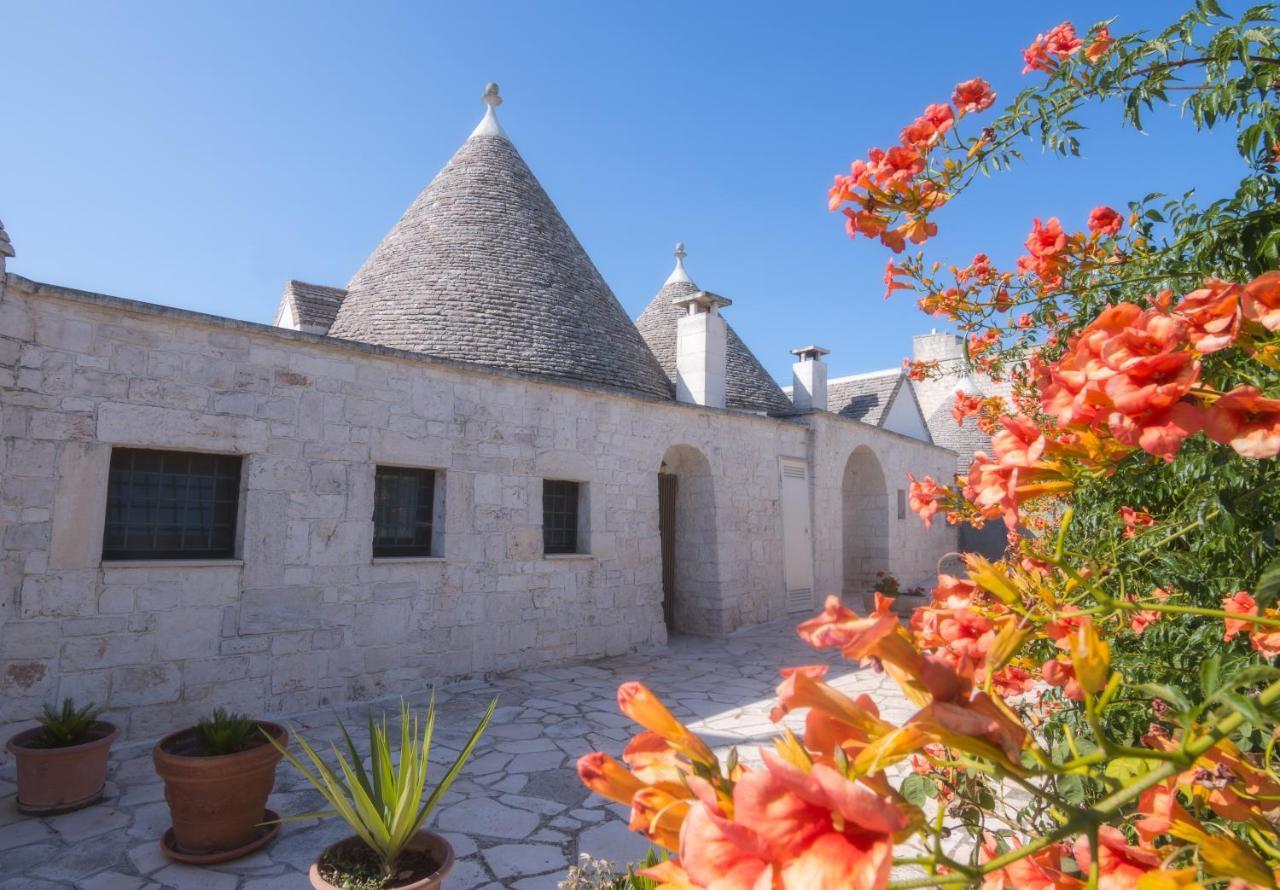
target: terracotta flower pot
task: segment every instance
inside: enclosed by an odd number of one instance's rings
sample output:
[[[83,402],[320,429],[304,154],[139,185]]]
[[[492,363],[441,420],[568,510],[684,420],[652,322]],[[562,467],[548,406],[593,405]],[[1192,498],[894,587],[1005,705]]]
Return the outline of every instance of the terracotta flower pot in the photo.
[[[406,847],[406,852],[427,853],[436,864],[435,870],[425,874],[413,874],[405,878],[405,882],[389,885],[397,890],[435,890],[442,887],[444,879],[452,867],[454,858],[452,848],[447,840],[434,832],[421,830],[412,838]],[[363,841],[354,836],[327,847],[312,865],[309,872],[310,883],[315,890],[342,890],[339,886],[328,882],[319,875],[319,863],[334,853],[358,854],[361,849],[367,850]]]
[[[165,782],[165,797],[171,812],[173,852],[165,846],[166,853],[193,854],[221,854],[244,847],[244,853],[259,846],[253,842],[260,840],[267,800],[274,786],[276,766],[283,755],[262,737],[248,749],[230,755],[200,756],[193,729],[189,728],[164,737],[153,749],[153,759],[157,773]],[[287,730],[278,724],[262,721],[257,723],[284,746],[288,740]]]
[[[96,721],[89,729],[89,740],[77,745],[50,748],[30,747],[44,732],[40,727],[21,732],[8,739],[6,750],[14,756],[16,764],[18,810],[29,815],[50,815],[79,809],[96,801],[101,797],[106,778],[110,746],[119,733],[118,727],[104,721]]]

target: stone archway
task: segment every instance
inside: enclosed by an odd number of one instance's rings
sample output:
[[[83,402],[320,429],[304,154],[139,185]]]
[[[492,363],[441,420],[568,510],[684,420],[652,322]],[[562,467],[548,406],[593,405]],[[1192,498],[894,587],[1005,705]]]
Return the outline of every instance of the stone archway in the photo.
[[[676,445],[668,449],[659,468],[659,522],[662,541],[664,614],[669,633],[712,634],[719,632],[722,609],[717,548],[717,517],[711,468],[706,456],[694,446]]]
[[[846,598],[862,597],[868,603],[878,572],[887,572],[889,567],[889,544],[890,520],[888,491],[883,471],[873,451],[868,446],[858,446],[849,457],[844,470],[842,481],[843,593]]]

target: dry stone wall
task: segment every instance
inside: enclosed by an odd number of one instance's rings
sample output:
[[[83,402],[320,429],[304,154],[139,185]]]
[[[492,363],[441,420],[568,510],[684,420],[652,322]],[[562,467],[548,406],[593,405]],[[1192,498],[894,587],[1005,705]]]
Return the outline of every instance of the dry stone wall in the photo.
[[[671,446],[690,446],[705,456],[713,479],[718,600],[704,604],[706,631],[722,633],[784,615],[778,457],[813,458],[815,437],[844,441],[818,450],[816,534],[822,592],[840,590],[824,537],[839,539],[838,515],[821,489],[839,481],[838,457],[863,441],[888,452],[887,476],[906,466],[935,474],[954,459],[951,453],[855,423],[773,419],[632,397],[590,387],[562,385],[397,352],[39,284],[9,274],[0,293],[0,521],[0,733],[58,697],[98,702],[134,738],[156,736],[222,705],[259,714],[288,714],[342,701],[420,689],[443,678],[615,654],[664,641],[656,473]],[[220,562],[101,562],[108,463],[113,445],[225,452],[244,455],[237,559]],[[374,469],[378,463],[438,468],[443,474],[443,555],[434,559],[371,559]],[[586,483],[590,555],[543,558],[541,544],[541,479],[575,479]],[[893,554],[915,569],[948,548],[940,534],[915,541],[895,532]]]

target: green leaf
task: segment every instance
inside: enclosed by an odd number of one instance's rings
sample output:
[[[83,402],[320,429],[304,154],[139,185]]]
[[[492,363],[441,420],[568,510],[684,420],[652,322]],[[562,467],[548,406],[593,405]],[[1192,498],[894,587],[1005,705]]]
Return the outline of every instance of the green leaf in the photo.
[[[1280,592],[1280,557],[1276,557],[1264,567],[1253,589],[1253,595],[1260,608],[1269,608],[1274,604]]]
[[[905,778],[899,790],[907,801],[918,807],[923,807],[927,800],[937,795],[937,788],[932,780],[920,774],[912,773]]]
[[[1261,729],[1270,729],[1269,722],[1260,709],[1255,701],[1235,692],[1225,692],[1218,697],[1225,705],[1244,716],[1249,723]]]
[[[1221,657],[1217,653],[1203,660],[1200,669],[1200,682],[1201,694],[1206,698],[1212,696],[1219,686],[1221,670]]]

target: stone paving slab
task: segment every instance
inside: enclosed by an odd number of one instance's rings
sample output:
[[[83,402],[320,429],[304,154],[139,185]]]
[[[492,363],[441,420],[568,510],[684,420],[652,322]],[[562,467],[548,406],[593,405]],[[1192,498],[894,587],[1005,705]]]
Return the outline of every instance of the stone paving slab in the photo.
[[[912,709],[886,676],[811,650],[797,639],[790,619],[714,639],[676,637],[668,646],[610,659],[450,684],[437,692],[438,718],[431,773],[437,779],[452,761],[491,696],[499,696],[499,707],[484,739],[433,817],[432,827],[446,835],[455,848],[456,864],[445,885],[448,890],[552,890],[581,852],[618,863],[642,859],[648,844],[626,828],[626,809],[591,794],[579,783],[574,765],[581,754],[601,749],[617,757],[637,728],[617,712],[615,692],[621,681],[642,680],[723,756],[735,745],[746,762],[758,761],[757,747],[770,742],[777,728],[768,719],[780,666],[825,662],[834,665],[828,681],[849,694],[869,693],[891,719],[905,717]],[[162,786],[150,763],[150,743],[134,743],[114,749],[105,799],[86,811],[41,820],[16,813],[12,762],[0,769],[0,890],[306,890],[306,870],[321,848],[350,834],[340,819],[287,824],[271,847],[236,862],[200,869],[169,862],[160,852],[157,836],[169,825]],[[321,799],[287,763],[281,763],[270,807],[285,816],[318,809]],[[302,714],[284,722],[315,744],[339,740],[334,710]],[[396,698],[337,708],[361,748],[367,713],[399,708]]]

